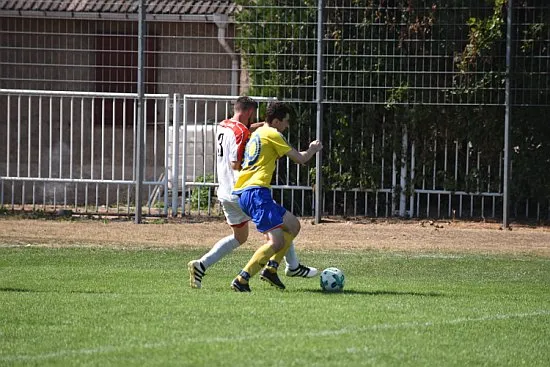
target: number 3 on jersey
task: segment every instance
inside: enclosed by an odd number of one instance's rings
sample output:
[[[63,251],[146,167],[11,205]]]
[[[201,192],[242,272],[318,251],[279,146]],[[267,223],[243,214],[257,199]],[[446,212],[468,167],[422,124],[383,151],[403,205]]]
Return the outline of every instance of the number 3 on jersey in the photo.
[[[253,134],[251,138],[248,142],[246,146],[243,163],[243,169],[253,166],[258,160],[260,154],[261,146],[260,134]]]
[[[219,133],[217,137],[218,143],[217,154],[219,157],[223,157],[223,143],[224,133]]]

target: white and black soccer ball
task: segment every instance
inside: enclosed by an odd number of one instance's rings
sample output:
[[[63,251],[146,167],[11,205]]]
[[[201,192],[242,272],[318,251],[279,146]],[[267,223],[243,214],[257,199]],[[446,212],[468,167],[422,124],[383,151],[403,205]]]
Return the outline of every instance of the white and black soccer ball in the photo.
[[[329,267],[321,272],[320,277],[320,286],[323,291],[332,292],[337,292],[342,291],[344,287],[345,281],[344,273],[340,269],[333,267]]]

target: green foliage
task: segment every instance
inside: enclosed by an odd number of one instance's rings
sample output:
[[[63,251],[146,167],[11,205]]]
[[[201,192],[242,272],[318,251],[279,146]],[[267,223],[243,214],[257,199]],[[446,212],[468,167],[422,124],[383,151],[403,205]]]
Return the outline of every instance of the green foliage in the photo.
[[[504,145],[504,107],[506,11],[507,2],[503,0],[472,1],[467,12],[456,11],[466,4],[461,0],[434,0],[428,6],[405,0],[382,2],[355,0],[348,6],[341,6],[341,1],[327,0],[324,27],[324,107],[323,138],[332,137],[329,145],[325,140],[323,175],[325,188],[378,188],[384,179],[387,186],[394,151],[399,162],[402,154],[401,137],[406,129],[411,143],[415,142],[417,175],[407,188],[398,188],[409,193],[411,185],[435,178],[436,188],[472,192],[488,187],[493,190],[502,185],[497,172],[502,163],[501,153]],[[250,75],[253,94],[304,101],[298,106],[300,123],[291,128],[303,130],[307,123],[315,121],[316,56],[317,2],[306,1],[297,6],[297,1],[242,0],[243,11],[237,14],[238,30],[237,44]],[[533,11],[533,1],[526,1],[515,5],[516,17],[533,23],[518,25],[513,53],[523,57],[514,59],[512,87],[522,91],[514,94],[514,105],[536,105],[519,113],[512,110],[512,145],[518,147],[513,155],[512,196],[519,200],[528,195],[535,197],[550,197],[550,186],[544,178],[550,170],[548,145],[550,130],[545,114],[550,98],[546,77],[548,65],[532,62],[530,56],[548,56],[549,11]],[[463,151],[469,146],[469,170],[465,165],[463,155],[458,165],[456,178],[442,172],[444,144],[449,144],[449,152],[454,152],[455,144]],[[486,157],[479,170],[476,165],[478,152]],[[292,144],[306,144],[308,134]],[[422,84],[415,72],[434,71],[422,74]],[[374,148],[369,139],[376,136]],[[385,168],[379,165],[382,159],[386,162]]]
[[[203,186],[194,186],[191,191],[190,201],[190,205],[192,210],[204,210],[208,208],[214,202],[213,187]],[[210,183],[214,182],[214,177],[210,173],[209,175],[197,177],[197,182]]]
[[[462,56],[457,66],[461,72],[466,72],[471,70],[475,70],[480,58],[493,49],[496,42],[501,41],[503,36],[504,14],[504,6],[505,0],[494,0],[494,9],[493,14],[486,18],[476,17],[471,17],[466,22],[470,29],[468,37],[468,42],[464,49]],[[492,61],[490,58],[485,58],[483,61],[488,63]]]
[[[544,30],[549,26],[542,23],[536,23],[534,24],[530,24],[527,29],[523,32],[522,43],[520,49],[523,54],[527,54],[535,50],[536,45],[537,41],[542,40]]]
[[[153,219],[148,223],[153,224],[166,224],[167,222],[168,221],[164,218],[155,218],[157,219]]]
[[[402,83],[399,87],[389,89],[389,94],[386,103],[386,107],[388,110],[394,107],[398,104],[402,104],[403,102],[407,102],[409,99],[407,95],[408,89],[408,87],[406,83]]]
[[[153,207],[157,209],[164,209],[164,202],[159,200],[158,200],[154,202]]]

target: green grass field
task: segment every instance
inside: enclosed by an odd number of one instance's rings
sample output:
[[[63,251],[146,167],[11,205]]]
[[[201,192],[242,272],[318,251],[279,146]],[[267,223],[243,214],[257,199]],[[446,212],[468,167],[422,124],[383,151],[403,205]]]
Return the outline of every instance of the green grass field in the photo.
[[[449,254],[417,254],[375,251],[301,252],[303,262],[321,267],[338,266],[346,274],[346,290],[338,295],[320,292],[318,279],[281,278],[287,284],[287,291],[278,291],[254,277],[251,294],[233,293],[228,284],[252,253],[247,250],[237,250],[209,270],[201,290],[189,288],[185,264],[205,250],[134,250],[82,248],[1,247],[0,252],[0,365],[129,366],[362,366],[548,366],[550,362],[550,259],[526,256],[496,256]]]

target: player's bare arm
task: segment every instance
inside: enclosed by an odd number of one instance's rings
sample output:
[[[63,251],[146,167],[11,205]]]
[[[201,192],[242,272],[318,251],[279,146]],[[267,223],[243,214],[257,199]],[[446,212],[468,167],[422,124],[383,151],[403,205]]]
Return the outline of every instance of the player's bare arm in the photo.
[[[232,161],[231,164],[231,168],[236,171],[240,171],[241,169],[241,162],[237,161]]]
[[[260,127],[261,127],[266,123],[264,122],[254,122],[256,123],[252,123],[249,127],[249,129],[251,133],[253,132]]]
[[[310,143],[309,148],[305,151],[300,152],[293,148],[293,149],[286,154],[293,161],[298,164],[304,164],[308,162],[316,153],[322,149],[322,144],[319,140],[315,140]]]

